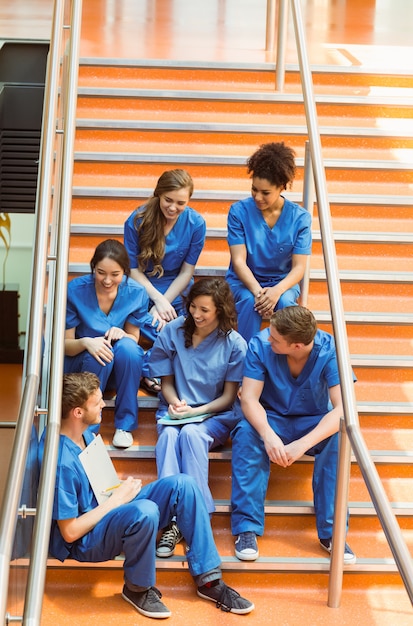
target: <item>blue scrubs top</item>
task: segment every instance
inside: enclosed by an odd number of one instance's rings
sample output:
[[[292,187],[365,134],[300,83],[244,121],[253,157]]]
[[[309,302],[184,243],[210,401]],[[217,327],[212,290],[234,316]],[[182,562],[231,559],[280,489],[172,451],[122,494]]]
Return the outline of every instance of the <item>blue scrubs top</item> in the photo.
[[[75,518],[95,508],[98,504],[86,474],[79,459],[79,455],[82,450],[70,439],[64,435],[60,435],[58,457],[51,530],[50,551],[52,555],[62,561],[69,556],[71,544],[64,541],[57,524],[57,520],[62,520]],[[39,443],[39,460],[40,466],[43,458],[46,430],[44,430]],[[93,440],[94,435],[88,428],[83,434],[86,446]],[[83,540],[79,538],[78,543]]]
[[[264,385],[260,401],[265,410],[286,417],[296,417],[323,416],[332,409],[328,389],[340,383],[334,338],[324,331],[318,330],[314,339],[314,346],[300,375],[296,379],[291,375],[288,365],[286,356],[274,353],[268,340],[270,329],[266,328],[250,340],[245,361],[244,375],[255,380],[264,381]]]
[[[234,204],[230,207],[227,223],[228,229],[227,241],[229,246],[245,244],[247,252],[247,264],[256,278],[263,286],[275,284],[281,280],[291,271],[293,254],[309,255],[311,251],[312,240],[311,231],[311,215],[307,210],[285,198],[283,209],[276,223],[272,229],[268,225],[257,207],[253,198],[249,197]],[[229,281],[238,279],[231,262],[226,276]]]
[[[150,263],[145,274],[152,284],[163,294],[178,275],[184,262],[195,266],[203,248],[206,234],[206,223],[202,216],[188,205],[179,216],[173,227],[165,239],[165,254],[161,264],[165,274],[161,277],[147,275],[154,267]],[[130,259],[130,265],[132,269],[139,267],[137,259],[140,252],[140,248],[137,231],[134,225],[135,218],[145,207],[140,207],[131,214],[124,224],[124,243]]]
[[[157,338],[153,346],[149,362],[150,372],[158,377],[173,375],[175,379],[175,388],[180,399],[185,399],[189,405],[194,407],[208,403],[222,395],[225,382],[241,382],[247,345],[245,341],[237,331],[233,330],[226,336],[217,328],[196,347],[185,348],[183,328],[184,317],[182,316],[167,324]],[[158,414],[167,410],[167,403],[160,392],[160,404]]]
[[[76,338],[104,336],[107,331],[113,326],[123,328],[126,322],[140,328],[147,316],[148,304],[148,297],[145,289],[131,278],[124,277],[118,288],[118,292],[110,312],[106,314],[100,309],[96,294],[94,275],[90,274],[73,279],[68,285],[66,321],[66,329],[76,328]]]

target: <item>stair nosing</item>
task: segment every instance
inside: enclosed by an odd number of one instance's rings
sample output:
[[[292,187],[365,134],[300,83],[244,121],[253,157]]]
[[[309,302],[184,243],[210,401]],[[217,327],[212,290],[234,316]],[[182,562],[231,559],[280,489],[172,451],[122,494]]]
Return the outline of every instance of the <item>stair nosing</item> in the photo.
[[[195,132],[213,132],[266,134],[270,133],[284,135],[308,135],[307,125],[275,124],[245,124],[205,122],[161,122],[141,120],[122,120],[77,118],[76,123],[76,128],[83,129],[95,129],[106,128],[128,130],[153,130]],[[319,126],[318,131],[321,136],[335,136],[384,137],[409,138],[413,137],[413,129],[397,130],[393,129],[353,127],[347,126]]]

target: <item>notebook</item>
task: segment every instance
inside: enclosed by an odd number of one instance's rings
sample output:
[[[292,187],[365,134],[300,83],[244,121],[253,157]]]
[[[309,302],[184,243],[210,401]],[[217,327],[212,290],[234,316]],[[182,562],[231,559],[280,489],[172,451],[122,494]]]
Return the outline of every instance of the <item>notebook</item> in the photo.
[[[80,460],[87,476],[96,498],[99,504],[105,502],[112,492],[120,483],[117,473],[100,434],[99,433],[79,455]]]
[[[198,423],[202,422],[210,417],[214,415],[214,413],[206,413],[202,414],[192,417],[185,417],[177,419],[172,418],[168,415],[162,418],[157,421],[158,424],[176,426],[182,425],[190,423]]]

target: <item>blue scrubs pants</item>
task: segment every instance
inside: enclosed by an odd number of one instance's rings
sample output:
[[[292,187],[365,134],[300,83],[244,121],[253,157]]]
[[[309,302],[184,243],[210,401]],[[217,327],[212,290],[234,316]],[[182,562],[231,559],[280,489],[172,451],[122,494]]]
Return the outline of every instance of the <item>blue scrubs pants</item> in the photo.
[[[70,557],[81,562],[103,562],[111,559],[123,552],[125,556],[124,567],[125,580],[130,586],[145,587],[154,586],[156,577],[155,566],[156,535],[159,529],[167,526],[172,517],[176,516],[177,522],[187,544],[187,555],[189,570],[198,585],[221,577],[219,569],[221,561],[214,542],[209,517],[201,495],[194,481],[189,476],[179,475],[156,481],[145,486],[134,500],[111,511],[88,533],[71,546]],[[201,575],[210,573],[210,577]]]
[[[232,514],[231,521],[233,535],[252,530],[257,536],[262,536],[264,531],[264,502],[267,490],[270,471],[270,461],[261,438],[247,420],[243,418],[232,432]],[[338,432],[318,444],[305,453],[314,457],[313,482],[312,481],[317,532],[320,539],[332,538],[336,477],[338,453]],[[322,417],[281,417],[267,412],[269,424],[286,445],[311,431]]]
[[[208,454],[209,450],[226,443],[231,431],[238,419],[234,412],[228,411],[208,419],[201,423],[194,423],[181,426],[157,426],[158,434],[158,439],[155,450],[158,474],[159,478],[179,473],[186,473],[194,478],[200,490],[209,513],[213,513],[215,509],[214,501],[208,484],[209,464]]]
[[[254,296],[244,285],[241,281],[235,281],[230,280],[229,283],[234,296],[238,320],[238,325],[237,329],[247,342],[256,334],[260,331],[263,319],[254,309],[255,300]],[[280,309],[297,304],[297,300],[300,294],[300,290],[298,284],[282,294],[276,306],[275,310]],[[271,285],[261,285],[264,286],[271,286],[275,283],[271,283]]]
[[[116,342],[113,347],[114,359],[103,367],[89,352],[85,351],[74,357],[65,357],[64,369],[66,373],[89,371],[96,374],[100,380],[102,392],[106,389],[110,378],[110,385],[113,384],[116,390],[116,396],[114,417],[115,427],[127,431],[131,431],[137,428],[138,405],[137,396],[140,382],[144,352],[132,338],[126,337]]]

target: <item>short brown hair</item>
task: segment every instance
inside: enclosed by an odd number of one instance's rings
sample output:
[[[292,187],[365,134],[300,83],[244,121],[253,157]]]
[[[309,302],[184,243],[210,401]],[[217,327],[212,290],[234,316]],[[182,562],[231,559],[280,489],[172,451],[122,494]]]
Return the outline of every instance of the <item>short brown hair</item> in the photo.
[[[79,373],[64,374],[63,378],[62,397],[62,419],[67,418],[71,410],[77,407],[83,407],[89,398],[100,386],[100,380],[94,373],[86,372]]]
[[[310,310],[304,307],[298,305],[294,305],[275,311],[271,317],[270,323],[277,331],[281,335],[290,343],[302,343],[308,346],[313,340],[317,331],[317,324],[314,316]]]

